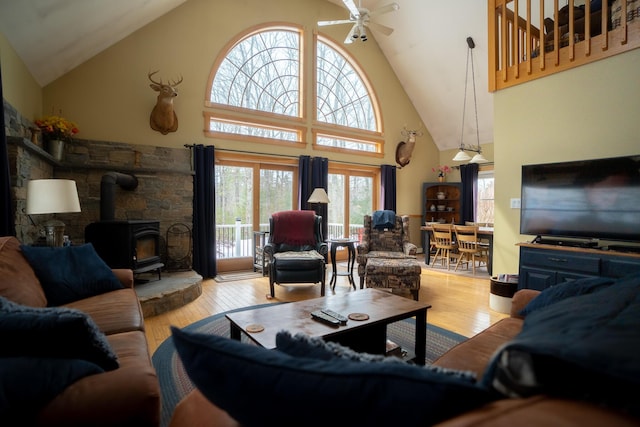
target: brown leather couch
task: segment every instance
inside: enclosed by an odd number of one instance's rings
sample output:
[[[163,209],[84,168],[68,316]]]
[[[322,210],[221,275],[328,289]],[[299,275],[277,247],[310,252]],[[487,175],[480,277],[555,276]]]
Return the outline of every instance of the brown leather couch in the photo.
[[[152,364],[144,329],[144,321],[140,304],[133,286],[133,274],[131,270],[120,269],[113,271],[125,288],[69,303],[65,307],[78,309],[90,315],[101,331],[106,335],[108,342],[117,356],[119,364],[117,369],[84,377],[72,384],[40,410],[36,417],[36,426],[158,426],[160,422],[160,389],[155,370]],[[47,301],[39,280],[20,250],[20,242],[14,237],[0,237],[0,295],[15,303],[32,307],[47,307]]]
[[[528,398],[516,398],[499,400],[472,411],[462,414],[438,424],[437,427],[462,427],[563,426],[585,427],[590,426],[640,426],[640,420],[581,401],[555,398],[539,395]],[[520,290],[514,296],[512,304],[511,317],[503,319],[471,338],[457,345],[435,361],[434,365],[454,369],[474,371],[480,380],[491,357],[499,347],[513,338],[520,332],[524,319],[517,314],[539,292],[531,290]],[[177,405],[170,423],[170,427],[240,427],[239,423],[232,418],[223,410],[209,402],[196,388]]]

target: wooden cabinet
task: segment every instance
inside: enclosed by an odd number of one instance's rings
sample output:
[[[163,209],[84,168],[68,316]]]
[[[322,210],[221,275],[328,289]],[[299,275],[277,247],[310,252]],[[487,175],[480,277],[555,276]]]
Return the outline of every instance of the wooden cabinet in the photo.
[[[423,183],[422,195],[423,217],[423,221],[428,222],[440,222],[461,224],[462,192],[462,183],[431,182],[429,183]],[[437,206],[441,206],[441,211]]]
[[[520,250],[519,277],[518,289],[529,289],[542,290],[560,283],[587,277],[603,277],[618,278],[631,274],[640,274],[640,254],[610,251],[605,251],[597,249],[564,247],[560,249],[556,246],[550,245],[527,243],[520,243]]]

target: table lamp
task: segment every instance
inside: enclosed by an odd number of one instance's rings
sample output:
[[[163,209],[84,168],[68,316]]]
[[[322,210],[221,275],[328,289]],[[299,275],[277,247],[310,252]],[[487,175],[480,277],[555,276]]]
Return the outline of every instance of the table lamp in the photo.
[[[63,179],[40,179],[38,180],[29,180],[27,187],[27,196],[26,211],[27,215],[42,214],[53,214],[60,213],[81,212],[81,210],[75,181]],[[56,247],[63,246],[63,238],[65,225],[62,221],[54,219],[50,219],[43,224],[45,230],[46,242],[47,246],[51,246]]]

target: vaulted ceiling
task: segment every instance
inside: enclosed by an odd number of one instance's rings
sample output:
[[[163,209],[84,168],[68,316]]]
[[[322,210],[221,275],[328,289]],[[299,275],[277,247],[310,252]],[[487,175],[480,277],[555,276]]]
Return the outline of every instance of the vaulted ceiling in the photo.
[[[467,61],[467,37],[472,36],[477,47],[472,50],[478,111],[480,144],[493,142],[493,96],[488,91],[487,48],[487,6],[484,0],[395,0],[400,6],[398,11],[377,16],[373,20],[394,29],[392,35],[386,36],[375,31],[367,32],[377,41],[440,151],[459,147],[461,137]],[[187,0],[0,0],[0,29],[42,87]],[[465,144],[477,145],[473,100],[473,84],[469,75],[467,94],[464,139]],[[361,6],[371,10],[391,2],[391,0],[361,0]],[[334,16],[321,19],[347,19],[349,14],[346,8]],[[408,129],[417,129],[421,123],[407,123]],[[342,0],[326,0],[342,6]],[[350,29],[350,25],[344,25],[345,37]]]

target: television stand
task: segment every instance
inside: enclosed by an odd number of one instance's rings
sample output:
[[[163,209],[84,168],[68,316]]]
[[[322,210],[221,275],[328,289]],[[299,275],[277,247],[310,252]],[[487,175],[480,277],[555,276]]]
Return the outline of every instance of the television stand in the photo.
[[[607,247],[609,251],[621,252],[626,253],[640,253],[640,246],[617,245],[608,245]]]
[[[529,243],[520,243],[518,289],[528,289],[543,290],[554,285],[590,277],[620,278],[629,275],[640,276],[640,255],[633,253],[616,252],[612,250],[603,250],[599,248],[586,248],[566,247]]]
[[[558,246],[574,247],[585,248],[594,248],[598,246],[598,241],[592,239],[588,240],[572,239],[561,239],[550,237],[538,236],[531,242],[533,243],[544,244]]]

